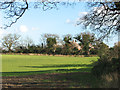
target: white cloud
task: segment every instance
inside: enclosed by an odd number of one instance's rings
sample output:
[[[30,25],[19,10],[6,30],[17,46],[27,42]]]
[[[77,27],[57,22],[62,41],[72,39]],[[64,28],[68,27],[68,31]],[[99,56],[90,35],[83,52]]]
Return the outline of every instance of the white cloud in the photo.
[[[28,30],[27,26],[23,25],[20,26],[20,31],[24,33],[28,31]]]
[[[74,24],[76,22],[69,19],[68,20],[67,18],[66,23],[70,24]]]
[[[67,18],[66,23],[71,23],[71,21],[72,20],[68,19]]]

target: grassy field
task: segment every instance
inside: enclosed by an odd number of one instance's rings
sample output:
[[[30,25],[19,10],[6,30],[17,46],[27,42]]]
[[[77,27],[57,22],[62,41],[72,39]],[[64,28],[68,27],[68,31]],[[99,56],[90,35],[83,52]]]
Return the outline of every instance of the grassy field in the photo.
[[[92,61],[96,61],[98,57],[66,57],[50,56],[37,56],[21,55],[2,55],[2,75],[5,76],[14,76],[29,75],[33,74],[48,73],[61,73],[78,72],[90,72],[91,69],[93,65],[92,66]]]
[[[99,88],[99,86],[101,82],[102,81],[98,79],[90,73],[91,69],[93,66],[92,62],[97,60],[98,57],[69,57],[63,56],[65,57],[55,56],[39,56],[19,55],[2,55],[2,87],[5,88],[27,88],[25,87],[34,88],[34,87],[41,88],[63,88]]]

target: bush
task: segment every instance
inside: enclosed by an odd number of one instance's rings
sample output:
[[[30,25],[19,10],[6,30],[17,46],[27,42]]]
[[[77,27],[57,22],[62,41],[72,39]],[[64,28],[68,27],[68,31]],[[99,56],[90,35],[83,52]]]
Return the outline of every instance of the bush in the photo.
[[[119,75],[120,70],[120,66],[119,62],[120,58],[112,58],[112,60],[107,60],[109,59],[105,57],[103,58],[101,60],[101,57],[98,61],[98,63],[97,61],[92,69],[92,74],[99,78],[100,79],[104,80],[103,81],[102,86],[101,84],[102,87],[113,88],[119,87],[118,83],[119,83],[118,79],[119,80],[118,74]]]
[[[108,87],[116,87],[120,86],[118,84],[119,80],[118,82],[119,79],[118,79],[120,75],[120,59],[119,54],[118,56],[120,50],[119,46],[114,46],[113,49],[108,50],[104,52],[100,51],[103,53],[101,54],[99,54],[100,59],[98,59],[98,61],[94,63],[94,67],[92,69],[92,74],[96,76],[97,77],[102,78],[100,79],[104,80],[105,85]],[[112,86],[110,85],[115,84]]]
[[[100,77],[100,76],[114,72],[116,72],[118,70],[119,66],[119,58],[112,58],[111,62],[110,60],[109,62],[108,58],[101,58],[103,59],[99,59],[98,62],[97,61],[92,69],[92,72],[95,76]]]

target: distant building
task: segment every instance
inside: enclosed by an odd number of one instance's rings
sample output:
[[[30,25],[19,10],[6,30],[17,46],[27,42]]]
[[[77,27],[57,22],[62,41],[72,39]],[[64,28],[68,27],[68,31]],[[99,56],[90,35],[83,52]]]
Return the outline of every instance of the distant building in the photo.
[[[94,50],[94,47],[90,42],[89,47],[90,48],[89,51],[93,48]]]
[[[82,50],[83,46],[82,44],[81,46],[75,41],[77,40],[74,40],[69,42],[71,43],[74,48],[75,46],[78,50]],[[95,47],[91,44],[89,44],[90,49],[88,50],[90,50]]]
[[[75,40],[69,42],[71,43],[73,47],[75,47],[79,50],[83,49],[82,48]]]

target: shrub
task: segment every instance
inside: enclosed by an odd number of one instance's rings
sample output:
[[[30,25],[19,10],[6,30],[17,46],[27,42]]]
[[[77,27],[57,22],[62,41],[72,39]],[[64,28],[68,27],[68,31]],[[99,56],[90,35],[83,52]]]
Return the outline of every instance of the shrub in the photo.
[[[120,75],[120,57],[118,57],[119,52],[120,50],[119,46],[114,46],[114,48],[102,53],[100,56],[100,60],[99,58],[98,61],[94,63],[94,67],[92,69],[92,74],[99,78],[102,78],[100,79],[104,80],[105,85],[108,87],[118,87],[119,85],[118,86],[119,79],[118,79]],[[110,85],[115,84],[112,86]]]
[[[101,59],[100,59],[97,61],[92,69],[92,72],[95,76],[100,77],[102,75],[108,74],[114,72],[116,72],[118,70],[119,66],[119,58],[112,58],[112,60],[110,61],[107,60],[107,58],[103,58]]]

